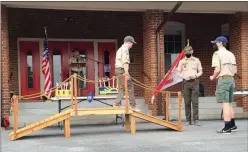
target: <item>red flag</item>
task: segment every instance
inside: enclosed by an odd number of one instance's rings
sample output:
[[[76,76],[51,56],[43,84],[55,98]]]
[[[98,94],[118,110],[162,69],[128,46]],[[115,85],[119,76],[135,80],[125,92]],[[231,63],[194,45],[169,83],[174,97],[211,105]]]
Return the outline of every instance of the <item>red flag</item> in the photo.
[[[155,90],[152,97],[151,102],[153,104],[155,97],[158,95],[159,91],[163,90],[182,81],[182,78],[177,75],[177,71],[176,68],[179,63],[179,61],[183,58],[184,58],[185,54],[184,56],[184,51],[182,51],[177,57],[175,61],[173,63],[169,70],[166,74],[163,79],[158,85],[155,89]]]

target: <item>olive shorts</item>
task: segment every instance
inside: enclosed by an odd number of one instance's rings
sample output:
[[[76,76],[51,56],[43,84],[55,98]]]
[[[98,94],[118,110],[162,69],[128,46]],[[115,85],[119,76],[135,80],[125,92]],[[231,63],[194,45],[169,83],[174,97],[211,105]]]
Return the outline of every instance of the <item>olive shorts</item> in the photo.
[[[234,86],[235,88],[234,84],[234,80],[231,76],[230,78],[224,78],[218,79],[218,81],[216,89],[216,98],[218,102],[226,103],[230,103],[234,100],[233,99]]]

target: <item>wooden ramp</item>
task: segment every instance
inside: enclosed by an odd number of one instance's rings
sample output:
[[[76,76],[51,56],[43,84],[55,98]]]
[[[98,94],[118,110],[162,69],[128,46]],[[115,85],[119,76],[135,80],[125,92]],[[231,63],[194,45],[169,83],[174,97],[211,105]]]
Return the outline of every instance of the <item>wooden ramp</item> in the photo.
[[[99,108],[81,108],[76,111],[78,112],[73,111],[71,114],[71,116],[77,116],[92,115],[112,115],[121,114],[125,114],[126,112],[124,107],[103,107]],[[128,113],[129,113],[133,112],[129,109]]]
[[[148,115],[140,112],[134,111],[131,114],[131,116],[145,120],[159,125],[170,128],[174,130],[181,131],[183,131],[183,127],[180,121],[179,124],[175,124],[171,122],[160,119],[153,116]],[[133,129],[135,129],[134,127]]]
[[[15,140],[22,137],[32,133],[39,130],[47,127],[55,123],[57,123],[64,120],[68,120],[66,121],[65,122],[65,127],[69,128],[67,126],[71,124],[68,124],[70,120],[69,120],[71,113],[73,110],[74,109],[70,109],[65,111],[51,116],[45,119],[40,121],[27,126],[23,128],[17,130],[10,133],[10,140]],[[70,136],[70,129],[68,134],[68,132],[65,132],[65,136],[68,137]]]

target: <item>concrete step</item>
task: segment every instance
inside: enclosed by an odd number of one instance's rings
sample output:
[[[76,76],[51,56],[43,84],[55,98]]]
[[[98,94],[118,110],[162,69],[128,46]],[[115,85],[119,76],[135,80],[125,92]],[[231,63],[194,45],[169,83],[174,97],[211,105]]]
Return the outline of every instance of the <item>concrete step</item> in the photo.
[[[221,117],[221,110],[222,112],[221,108],[217,109],[199,109],[199,119],[205,120],[206,118],[206,120],[211,119],[220,119]],[[235,107],[233,108],[234,110],[236,119],[237,118],[247,118],[248,114],[248,113],[243,112],[243,109],[239,107]],[[175,109],[171,110],[170,109],[169,115],[170,119],[176,119],[177,121],[178,117],[178,110],[173,110]],[[181,113],[182,120],[185,120],[185,110],[183,109],[182,108]],[[191,108],[192,113],[191,116],[193,116],[193,112]]]
[[[199,109],[213,109],[217,108],[217,109],[221,108],[221,104],[219,103],[212,103],[202,102],[204,103],[200,102],[199,103]],[[178,109],[178,103],[171,103],[170,105],[170,109]],[[232,105],[233,107],[237,107],[237,103],[235,102],[233,102]],[[184,110],[185,105],[184,101],[181,106]]]
[[[199,97],[199,102],[204,103],[204,102],[211,103],[217,103],[216,98],[215,96],[209,96],[207,97]],[[173,97],[170,98],[170,102],[173,103],[173,102],[177,102],[178,98],[173,96]],[[184,98],[181,99],[184,101]]]
[[[223,120],[223,118],[221,119],[221,115],[219,114],[220,115],[216,114],[209,114],[205,115],[207,114],[201,114],[203,115],[199,115],[199,119],[201,120]],[[248,113],[246,112],[242,112],[244,113],[237,113],[235,114],[235,118],[243,118],[241,119],[245,118],[248,118]],[[170,121],[178,120],[178,118],[177,114],[172,114],[174,115],[170,115]],[[182,115],[182,121],[183,121],[187,120],[185,119],[185,115],[183,112]]]

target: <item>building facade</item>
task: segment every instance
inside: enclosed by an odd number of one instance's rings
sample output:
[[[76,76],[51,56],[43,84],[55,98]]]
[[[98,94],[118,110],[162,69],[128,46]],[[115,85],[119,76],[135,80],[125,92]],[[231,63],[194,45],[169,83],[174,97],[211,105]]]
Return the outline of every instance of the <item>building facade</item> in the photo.
[[[156,43],[156,31],[161,22],[168,17],[168,13],[172,9],[176,2],[161,2],[161,6],[148,2],[136,3],[130,8],[126,2],[122,4],[115,2],[108,2],[112,5],[97,5],[93,2],[86,2],[81,10],[76,4],[72,5],[56,5],[53,3],[45,6],[41,3],[31,4],[15,2],[3,2],[1,5],[1,38],[2,49],[1,54],[1,88],[2,114],[8,114],[10,107],[10,94],[12,91],[17,95],[23,95],[35,93],[43,91],[44,77],[41,71],[41,67],[44,38],[44,27],[47,26],[49,52],[53,86],[57,82],[63,81],[69,76],[68,63],[68,58],[72,49],[79,48],[81,54],[95,60],[88,60],[85,72],[87,79],[96,80],[107,75],[111,78],[114,74],[114,60],[116,50],[122,45],[124,37],[128,35],[132,35],[137,43],[130,51],[131,62],[130,71],[130,75],[134,78],[152,89],[158,84],[158,68]],[[194,55],[201,60],[203,69],[203,74],[200,78],[200,82],[204,85],[205,91],[205,96],[214,96],[215,92],[216,82],[209,81],[209,77],[212,73],[211,62],[213,51],[210,41],[221,35],[225,35],[230,41],[228,48],[236,55],[238,66],[238,73],[241,77],[236,79],[236,85],[237,89],[248,89],[248,83],[248,11],[247,2],[220,2],[219,5],[226,6],[223,10],[212,7],[214,5],[207,2],[197,2],[192,6],[193,2],[185,2],[171,19],[160,32],[161,72],[161,77],[163,77],[176,56],[186,44],[187,38],[194,50]],[[150,104],[152,91],[135,86],[135,96],[144,97],[146,102],[154,115],[160,115],[158,101],[154,104]],[[98,95],[98,85],[88,83],[84,85],[84,96],[93,91],[94,95]],[[248,97],[245,97],[238,101],[238,105],[243,107],[244,111],[248,111]],[[182,84],[178,84],[168,89],[171,91],[182,91]],[[104,65],[110,65],[110,71],[104,71]],[[161,7],[166,6],[167,11]],[[128,7],[133,10],[127,10]],[[236,7],[232,7],[235,3]]]

